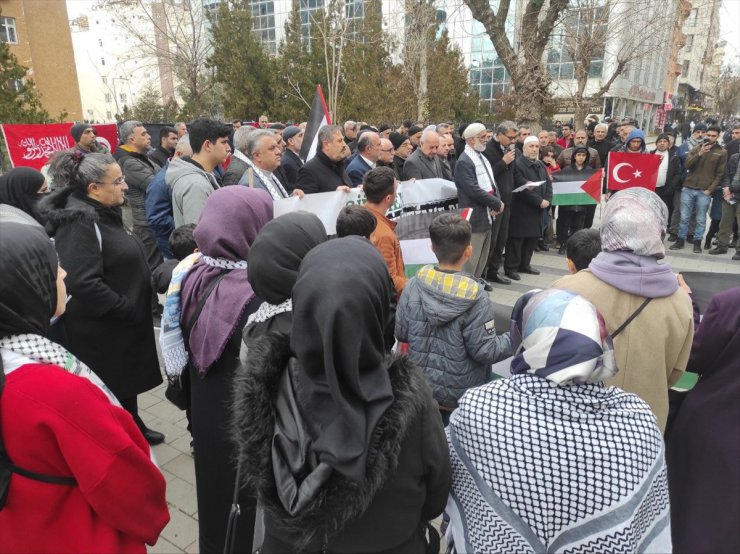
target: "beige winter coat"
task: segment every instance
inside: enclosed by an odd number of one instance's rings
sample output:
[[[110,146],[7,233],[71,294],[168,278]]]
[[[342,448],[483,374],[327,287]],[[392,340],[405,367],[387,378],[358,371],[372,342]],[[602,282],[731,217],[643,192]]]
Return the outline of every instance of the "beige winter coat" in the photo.
[[[614,340],[616,359],[619,370],[616,376],[607,383],[638,395],[648,403],[656,416],[661,430],[665,428],[668,412],[668,388],[677,382],[686,368],[692,344],[694,331],[692,303],[687,293],[679,288],[676,292],[667,297],[653,299],[644,309]],[[597,278],[587,269],[572,275],[566,276],[553,283],[553,287],[573,291],[583,296],[595,305],[604,317],[608,332],[612,333],[644,302],[645,298],[621,291]]]

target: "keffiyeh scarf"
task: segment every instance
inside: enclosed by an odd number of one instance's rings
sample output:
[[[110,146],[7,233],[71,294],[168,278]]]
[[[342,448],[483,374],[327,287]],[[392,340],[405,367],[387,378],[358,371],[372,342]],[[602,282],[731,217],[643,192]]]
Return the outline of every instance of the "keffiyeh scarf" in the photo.
[[[55,365],[73,374],[88,380],[102,391],[114,405],[120,406],[119,402],[113,394],[98,376],[86,365],[61,346],[40,335],[32,334],[20,334],[0,338],[0,348],[5,349],[26,358],[34,363]],[[5,373],[8,374],[18,367],[10,364],[3,363]]]

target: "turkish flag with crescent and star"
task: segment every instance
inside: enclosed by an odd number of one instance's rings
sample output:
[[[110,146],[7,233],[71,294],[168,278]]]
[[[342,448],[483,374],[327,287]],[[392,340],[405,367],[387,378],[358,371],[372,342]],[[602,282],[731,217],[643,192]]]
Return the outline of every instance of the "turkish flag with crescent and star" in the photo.
[[[655,191],[661,159],[661,155],[627,152],[610,152],[608,156],[607,173],[607,189],[616,191],[634,187],[640,187]]]

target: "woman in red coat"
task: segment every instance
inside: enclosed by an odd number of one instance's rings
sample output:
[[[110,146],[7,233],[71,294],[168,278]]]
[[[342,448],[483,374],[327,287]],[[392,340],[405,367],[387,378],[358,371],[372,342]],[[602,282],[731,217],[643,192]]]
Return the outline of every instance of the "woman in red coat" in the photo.
[[[66,298],[65,273],[59,266],[54,248],[41,228],[17,223],[0,223],[0,357],[0,538],[0,552],[145,552],[145,543],[154,544],[169,518],[165,496],[165,479],[151,460],[148,444],[133,421],[94,373],[60,346],[46,339],[51,317],[64,313]]]

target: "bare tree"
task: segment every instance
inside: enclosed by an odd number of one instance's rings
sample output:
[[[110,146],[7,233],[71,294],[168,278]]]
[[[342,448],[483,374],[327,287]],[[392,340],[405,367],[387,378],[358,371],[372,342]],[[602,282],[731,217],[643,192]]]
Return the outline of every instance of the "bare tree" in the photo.
[[[405,0],[404,8],[405,22],[402,57],[403,61],[401,68],[402,72],[416,99],[417,115],[417,121],[425,121],[429,115],[429,94],[428,90],[429,68],[429,56],[434,42],[434,31],[437,25],[436,10],[432,1],[426,0]]]
[[[721,71],[714,88],[714,100],[715,108],[720,120],[724,119],[728,119],[733,115],[740,113],[740,66],[724,66]]]
[[[498,55],[509,74],[517,103],[516,116],[520,122],[538,126],[550,95],[548,88],[552,80],[543,61],[543,54],[553,29],[559,18],[569,4],[569,0],[527,0],[521,20],[522,33],[517,33],[518,43],[515,48],[507,33],[506,25],[511,5],[511,0],[499,0],[497,10],[491,7],[491,0],[463,0],[471,11],[474,18],[482,23]]]
[[[148,0],[101,0],[101,3],[117,14],[115,21],[117,25],[133,38],[135,43],[129,56],[155,68],[160,72],[164,99],[174,94],[174,82],[168,91],[168,76],[173,73],[186,93],[186,103],[191,104],[193,115],[202,115],[205,105],[204,98],[212,90],[214,83],[211,72],[206,66],[211,50],[207,15],[204,11],[203,2],[196,1]]]
[[[662,46],[670,41],[675,25],[681,25],[688,15],[680,10],[680,0],[668,0],[660,4],[643,0],[630,1],[620,0],[571,0],[571,4],[565,15],[554,29],[548,53],[548,62],[554,62],[554,68],[564,62],[570,71],[552,83],[556,96],[566,96],[572,99],[575,106],[575,125],[582,127],[586,116],[594,104],[598,104],[619,77],[625,74],[632,64],[640,67],[654,61],[656,53],[662,51]]]

